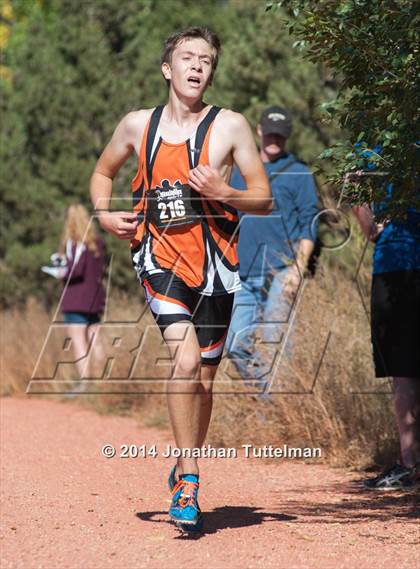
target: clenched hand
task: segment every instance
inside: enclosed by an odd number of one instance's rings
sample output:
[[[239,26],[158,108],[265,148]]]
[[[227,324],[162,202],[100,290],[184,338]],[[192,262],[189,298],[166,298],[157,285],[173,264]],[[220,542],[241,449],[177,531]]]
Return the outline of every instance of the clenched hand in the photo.
[[[201,194],[208,198],[223,202],[229,198],[229,187],[217,170],[206,165],[198,165],[197,167],[189,171],[189,183],[192,188]]]
[[[133,239],[136,233],[138,224],[137,213],[121,212],[102,212],[100,215],[99,220],[101,227],[106,231],[116,236],[120,239]]]

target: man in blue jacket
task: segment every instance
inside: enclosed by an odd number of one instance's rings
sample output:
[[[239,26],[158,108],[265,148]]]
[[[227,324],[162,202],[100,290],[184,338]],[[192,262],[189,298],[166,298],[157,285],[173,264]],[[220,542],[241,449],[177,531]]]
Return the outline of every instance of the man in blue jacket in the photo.
[[[248,214],[241,219],[238,253],[240,265],[241,290],[236,293],[231,324],[226,345],[228,356],[232,360],[244,380],[264,386],[268,362],[263,363],[262,358],[255,346],[255,335],[257,327],[264,323],[262,339],[266,342],[280,341],[282,323],[287,323],[290,317],[292,304],[300,283],[307,270],[308,262],[314,247],[316,218],[318,212],[316,187],[314,179],[308,167],[292,154],[286,151],[286,143],[292,129],[291,114],[284,108],[272,105],[262,113],[257,130],[260,141],[260,154],[270,182],[275,203],[271,214],[260,219],[256,216]],[[245,189],[244,182],[238,170],[234,170],[230,185],[239,189]]]

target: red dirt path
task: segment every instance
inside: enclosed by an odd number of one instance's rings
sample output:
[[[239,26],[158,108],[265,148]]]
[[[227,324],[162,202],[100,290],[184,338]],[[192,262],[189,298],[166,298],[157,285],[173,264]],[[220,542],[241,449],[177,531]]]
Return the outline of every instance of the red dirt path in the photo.
[[[201,506],[206,514],[206,532],[199,540],[185,539],[166,521],[169,502],[166,478],[173,461],[164,458],[108,459],[102,457],[100,450],[104,444],[156,444],[161,453],[171,439],[169,433],[142,427],[132,418],[99,415],[76,405],[29,398],[22,399],[1,399],[1,568],[48,569],[149,568],[153,569],[184,568],[232,569],[271,568],[281,569],[332,568],[414,568],[419,566],[418,496],[411,494],[373,494],[360,490],[360,475],[319,465],[283,460],[272,463],[242,458],[231,459],[202,460]]]

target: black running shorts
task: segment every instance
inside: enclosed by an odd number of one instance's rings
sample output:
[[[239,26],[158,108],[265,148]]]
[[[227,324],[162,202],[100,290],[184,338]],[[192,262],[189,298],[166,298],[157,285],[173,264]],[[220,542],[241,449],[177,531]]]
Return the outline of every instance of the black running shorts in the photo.
[[[420,378],[420,270],[408,270],[375,274],[372,281],[371,304],[371,321],[372,343],[376,377],[401,377]]]
[[[215,365],[220,363],[231,318],[234,297],[233,293],[216,296],[204,296],[188,287],[183,280],[170,271],[142,276],[142,284],[144,288],[147,302],[152,313],[162,333],[170,325],[177,322],[187,320],[194,324],[200,347],[202,364]]]

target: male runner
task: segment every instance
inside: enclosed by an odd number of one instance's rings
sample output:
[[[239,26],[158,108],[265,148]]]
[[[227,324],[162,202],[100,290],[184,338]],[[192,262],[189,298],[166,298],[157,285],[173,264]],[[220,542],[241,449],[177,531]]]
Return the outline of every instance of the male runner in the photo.
[[[161,69],[169,88],[169,99],[165,106],[131,112],[122,119],[98,161],[91,180],[91,197],[102,227],[121,239],[130,239],[134,267],[143,286],[149,306],[168,346],[174,363],[173,375],[167,386],[169,415],[177,447],[193,449],[203,445],[209,424],[212,406],[212,384],[222,353],[231,314],[234,292],[240,288],[236,248],[238,236],[238,219],[236,209],[264,214],[271,210],[271,190],[249,126],[243,115],[203,103],[203,95],[212,80],[217,65],[220,46],[219,38],[210,29],[195,27],[172,35],[165,41]],[[173,497],[169,513],[172,520],[183,526],[197,527],[200,522],[200,512],[197,500],[199,470],[196,458],[180,458],[169,479]],[[134,151],[138,157],[138,171],[132,183],[134,213],[108,211],[113,178]],[[228,184],[233,164],[237,164],[246,183],[246,191],[235,190]]]

